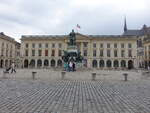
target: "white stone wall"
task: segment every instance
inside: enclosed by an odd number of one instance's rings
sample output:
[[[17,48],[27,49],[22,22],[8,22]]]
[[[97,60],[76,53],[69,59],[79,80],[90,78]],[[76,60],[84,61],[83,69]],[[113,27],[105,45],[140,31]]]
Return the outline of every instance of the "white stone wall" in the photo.
[[[93,60],[97,60],[98,66],[99,69],[99,62],[102,58],[106,63],[107,60],[111,60],[112,62],[112,69],[113,67],[113,62],[114,60],[118,60],[119,62],[119,66],[120,68],[120,64],[121,60],[125,60],[126,61],[126,65],[128,65],[128,61],[131,60],[134,62],[134,66],[136,69],[137,65],[137,50],[136,39],[124,38],[126,39],[120,38],[108,38],[110,39],[102,38],[89,38],[89,39],[82,36],[77,36],[77,43],[80,44],[81,55],[83,55],[83,50],[87,48],[84,48],[83,46],[83,42],[88,42],[88,48],[87,46],[88,53],[87,57],[85,57],[87,60],[87,66],[91,68],[92,68],[92,62]],[[47,39],[42,39],[42,36],[40,40],[40,38],[33,40],[33,38],[27,39],[22,40],[21,47],[21,53],[23,58],[23,62],[26,59],[30,61],[31,59],[35,59],[36,61],[39,59],[43,60],[41,61],[43,62],[46,58],[47,60],[48,58],[49,62],[53,59],[56,61],[59,59],[61,59],[62,58],[58,56],[58,51],[59,49],[64,50],[68,49],[67,48],[67,41],[64,37],[64,39],[59,38],[55,39],[51,38]],[[100,57],[100,43],[103,43],[104,55],[104,57]],[[128,57],[128,49],[129,51],[128,45],[130,42],[132,46],[131,51],[132,49],[132,57]],[[107,57],[107,43],[110,43],[111,57]],[[114,43],[118,43],[117,44],[118,57],[114,57]],[[125,51],[125,57],[122,58],[121,56],[121,52],[122,48],[121,47],[121,43],[124,43],[125,47],[123,48]],[[25,44],[28,43],[29,47],[28,49],[29,53],[29,56],[26,57],[25,54]],[[38,53],[39,48],[38,45],[40,42],[42,45],[42,49],[41,47],[42,52],[42,56],[40,56],[39,58]],[[36,52],[34,58],[32,55],[32,43],[35,43],[35,50]],[[48,49],[48,57],[45,56],[45,45],[47,42],[49,46]],[[93,50],[96,49],[97,51],[97,56],[95,57],[93,57]],[[55,51],[55,56],[53,57],[52,58],[51,53],[52,49],[54,49]],[[61,43],[62,45],[62,47],[60,48],[58,48],[58,44]],[[52,48],[52,45],[54,42],[55,43],[55,47],[56,48]],[[93,48],[93,43],[96,43],[96,48]],[[42,62],[42,67],[43,67],[43,63]],[[57,67],[57,62],[56,65]],[[50,65],[49,67],[51,67]],[[105,68],[107,68],[106,66]]]

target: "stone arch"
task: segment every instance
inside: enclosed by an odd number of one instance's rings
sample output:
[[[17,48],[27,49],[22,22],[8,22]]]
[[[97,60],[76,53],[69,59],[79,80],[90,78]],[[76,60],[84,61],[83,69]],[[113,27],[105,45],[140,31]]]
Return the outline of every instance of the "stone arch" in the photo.
[[[128,69],[133,69],[134,65],[133,67],[133,62],[134,61],[130,60],[128,62]]]
[[[84,59],[83,62],[83,66],[86,67],[87,67],[87,59]]]
[[[4,61],[2,60],[0,60],[0,68],[3,68],[3,65]]]
[[[45,59],[44,62],[44,66],[48,67],[49,65],[49,60]]]
[[[148,61],[148,67],[150,67],[150,61]]]
[[[30,62],[30,66],[33,67],[35,67],[35,60],[33,58]]]
[[[60,58],[57,62],[57,66],[62,67],[62,60]]]
[[[123,60],[121,62],[121,67],[126,67],[126,62],[127,61]]]
[[[119,61],[118,60],[114,60],[113,64],[115,68],[119,67]]]
[[[107,60],[106,65],[107,63],[107,67],[111,67],[112,65],[112,64],[111,60]]]
[[[28,65],[29,63],[27,59],[25,59],[24,62],[24,67],[27,68],[28,68]]]
[[[100,68],[105,66],[105,64],[104,60],[100,60],[99,62],[99,66]]]
[[[41,67],[42,65],[42,61],[43,60],[39,59],[37,61],[37,67]]]
[[[54,59],[52,59],[51,62],[51,67],[55,67],[56,63]]]
[[[97,60],[93,60],[92,65],[93,68],[97,68]]]
[[[9,66],[8,62],[9,64],[8,60],[5,60],[5,67],[8,67]]]

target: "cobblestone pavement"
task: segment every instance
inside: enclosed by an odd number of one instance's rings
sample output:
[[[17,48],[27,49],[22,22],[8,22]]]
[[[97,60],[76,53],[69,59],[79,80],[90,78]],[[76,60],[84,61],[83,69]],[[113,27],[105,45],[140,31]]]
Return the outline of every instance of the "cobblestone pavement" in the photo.
[[[0,79],[0,113],[150,113],[150,83],[148,80],[134,81],[126,81],[128,82],[120,81],[84,81],[76,80],[72,81],[66,80],[62,80],[50,82],[35,80],[36,81],[28,80],[18,80],[4,79]]]

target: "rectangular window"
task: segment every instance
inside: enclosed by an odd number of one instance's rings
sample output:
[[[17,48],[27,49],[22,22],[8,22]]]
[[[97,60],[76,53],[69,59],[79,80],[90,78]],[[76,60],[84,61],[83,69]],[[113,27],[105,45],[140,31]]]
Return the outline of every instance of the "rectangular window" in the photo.
[[[132,48],[132,46],[130,42],[128,45],[128,48]]]
[[[121,47],[122,48],[124,48],[124,44],[122,42]]]
[[[39,44],[39,48],[42,48],[42,44],[40,42]]]
[[[1,56],[5,55],[4,54],[4,49],[2,47],[1,52]]]
[[[103,44],[101,42],[100,47],[101,48],[103,48]]]
[[[48,50],[45,50],[45,56],[48,56]]]
[[[35,48],[35,44],[33,42],[32,47],[33,48]]]
[[[12,48],[10,51],[10,57],[12,57]]]
[[[17,52],[17,56],[20,56],[20,52]]]
[[[51,56],[55,56],[55,50],[52,50]]]
[[[26,44],[26,48],[28,48],[28,44]]]
[[[132,57],[132,50],[128,50],[128,57]]]
[[[88,42],[83,42],[83,46],[85,49],[88,45]]]
[[[25,50],[25,56],[28,56],[28,50]]]
[[[107,50],[107,57],[110,57],[110,50]]]
[[[60,42],[58,45],[59,48],[62,48],[62,44]]]
[[[84,50],[83,53],[84,56],[87,56],[87,50]]]
[[[117,57],[118,56],[117,51],[118,50],[114,50],[114,57]]]
[[[2,49],[4,47],[4,43],[2,43]]]
[[[8,55],[8,50],[6,50],[6,58]]]
[[[103,57],[103,50],[100,50],[100,57]]]
[[[42,56],[42,50],[38,50],[38,56]]]
[[[96,50],[93,50],[93,57],[96,57]]]
[[[45,48],[48,48],[48,43],[46,43],[45,46]]]
[[[32,56],[35,56],[35,50],[32,50]]]
[[[121,57],[125,57],[125,50],[121,50]]]
[[[114,48],[117,48],[117,43],[115,43],[114,46]]]
[[[96,48],[96,43],[93,43],[93,48]]]
[[[62,50],[59,50],[58,52],[58,56],[62,56]]]
[[[52,48],[55,48],[55,43],[52,43]]]
[[[108,42],[107,47],[108,48],[110,48],[110,44]]]

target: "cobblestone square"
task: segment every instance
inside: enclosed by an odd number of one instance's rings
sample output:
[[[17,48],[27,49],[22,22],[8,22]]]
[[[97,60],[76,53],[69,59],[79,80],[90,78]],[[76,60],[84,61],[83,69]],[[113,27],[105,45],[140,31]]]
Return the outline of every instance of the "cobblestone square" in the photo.
[[[0,79],[0,113],[150,113],[150,83],[148,79],[135,80],[131,80],[126,82],[122,80],[106,80],[104,79],[95,81],[73,80],[56,80],[52,81],[36,80],[14,79]]]

